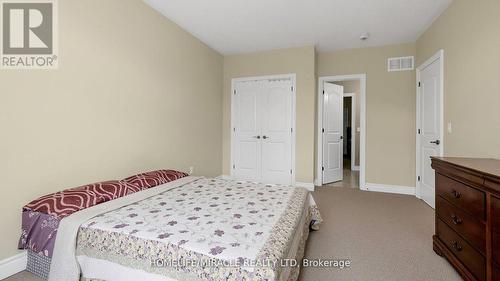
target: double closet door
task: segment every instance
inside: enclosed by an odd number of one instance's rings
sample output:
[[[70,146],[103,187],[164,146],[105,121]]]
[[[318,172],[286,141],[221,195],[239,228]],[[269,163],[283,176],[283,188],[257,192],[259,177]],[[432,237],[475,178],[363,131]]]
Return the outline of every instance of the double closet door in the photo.
[[[234,83],[234,90],[232,94],[232,177],[237,179],[257,181],[265,183],[271,183],[292,184],[292,142],[293,128],[292,124],[293,114],[293,81],[289,79],[278,80],[266,79],[265,80],[239,81]]]

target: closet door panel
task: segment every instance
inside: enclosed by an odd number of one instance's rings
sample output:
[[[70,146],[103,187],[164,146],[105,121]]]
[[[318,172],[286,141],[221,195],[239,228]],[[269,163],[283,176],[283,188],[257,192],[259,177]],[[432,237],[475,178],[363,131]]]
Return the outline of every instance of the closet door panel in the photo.
[[[293,95],[292,88],[292,82],[289,80],[271,80],[263,87],[261,108],[262,148],[262,182],[269,183],[291,184],[291,159],[292,151],[291,138],[292,134],[291,130],[292,126],[292,99]]]
[[[261,177],[261,158],[262,152],[260,135],[261,133],[261,114],[260,109],[261,103],[261,95],[263,87],[263,82],[259,81],[253,81],[249,82],[240,82],[236,83],[235,88],[236,94],[233,94],[233,116],[234,120],[233,137],[233,177],[245,180],[259,180]]]

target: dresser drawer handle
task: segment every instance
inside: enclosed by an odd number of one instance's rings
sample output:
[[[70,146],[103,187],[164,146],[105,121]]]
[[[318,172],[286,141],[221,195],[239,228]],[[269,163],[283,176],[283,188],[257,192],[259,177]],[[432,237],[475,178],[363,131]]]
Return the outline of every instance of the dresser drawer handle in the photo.
[[[453,241],[452,243],[452,247],[457,251],[459,252],[462,251],[462,247],[457,241]]]
[[[453,197],[457,199],[461,197],[461,193],[455,190],[452,190],[451,192],[453,196]]]
[[[452,220],[453,224],[458,225],[462,224],[463,220],[461,219],[455,215],[451,215]]]

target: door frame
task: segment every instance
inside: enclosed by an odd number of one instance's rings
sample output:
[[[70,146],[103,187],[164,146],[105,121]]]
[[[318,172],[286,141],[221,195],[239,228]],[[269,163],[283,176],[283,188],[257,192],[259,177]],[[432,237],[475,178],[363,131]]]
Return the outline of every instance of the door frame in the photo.
[[[356,97],[355,93],[344,93],[344,98],[346,97],[350,97],[351,99],[351,170],[354,171],[359,170],[359,167],[357,170],[355,164],[356,152],[355,154],[356,148],[356,101]]]
[[[421,143],[420,139],[420,135],[418,132],[421,126],[420,117],[420,109],[421,96],[419,84],[420,81],[421,71],[433,63],[440,58],[440,79],[441,83],[439,91],[440,107],[439,122],[441,125],[440,134],[439,138],[441,142],[439,149],[439,155],[441,158],[444,154],[444,51],[445,50],[441,49],[431,57],[424,62],[418,67],[416,69],[416,137],[416,197],[421,199],[421,187],[419,179],[421,172],[420,166],[421,162],[420,155],[420,147]]]
[[[318,78],[318,102],[317,125],[316,164],[316,168],[315,186],[322,186],[322,153],[323,139],[322,135],[323,121],[323,91],[324,89],[323,84],[326,82],[336,82],[358,80],[360,81],[360,142],[360,156],[359,181],[361,190],[367,190],[366,185],[365,176],[366,172],[365,168],[366,160],[365,153],[366,146],[365,142],[366,138],[366,86],[367,74],[355,74],[351,75],[324,76]]]
[[[240,77],[231,79],[231,122],[230,120],[231,125],[230,130],[231,130],[230,139],[230,176],[232,179],[234,170],[233,168],[234,162],[234,157],[235,144],[234,140],[235,126],[234,122],[235,118],[234,99],[235,88],[235,84],[238,82],[259,81],[263,80],[284,79],[290,79],[292,83],[293,90],[292,91],[292,106],[291,123],[292,127],[291,144],[291,163],[292,167],[291,180],[291,184],[294,185],[296,184],[296,165],[295,161],[296,157],[296,93],[297,89],[296,84],[296,73],[290,73],[288,74],[268,75],[262,76]]]

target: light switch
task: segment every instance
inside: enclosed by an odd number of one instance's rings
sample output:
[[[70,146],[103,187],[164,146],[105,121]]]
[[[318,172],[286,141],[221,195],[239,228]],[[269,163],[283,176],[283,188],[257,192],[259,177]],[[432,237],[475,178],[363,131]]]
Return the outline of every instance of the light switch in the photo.
[[[450,122],[448,122],[447,126],[447,130],[450,135],[452,132],[452,123]]]

